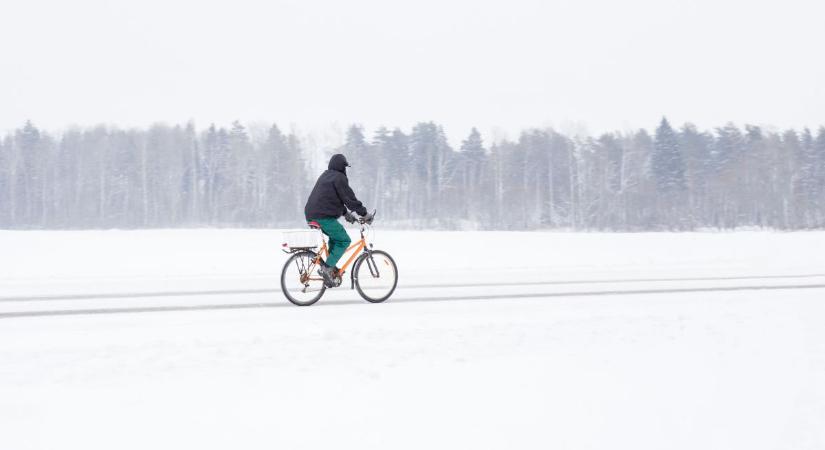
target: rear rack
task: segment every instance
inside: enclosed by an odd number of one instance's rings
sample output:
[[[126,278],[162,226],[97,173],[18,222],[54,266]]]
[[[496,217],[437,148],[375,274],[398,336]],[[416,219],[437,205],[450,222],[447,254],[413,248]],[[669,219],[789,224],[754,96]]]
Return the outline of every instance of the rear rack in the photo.
[[[291,254],[300,251],[313,250],[318,248],[318,246],[317,245],[313,246],[306,246],[292,247],[287,244],[288,243],[283,243],[285,244],[282,244],[282,250],[284,253]]]

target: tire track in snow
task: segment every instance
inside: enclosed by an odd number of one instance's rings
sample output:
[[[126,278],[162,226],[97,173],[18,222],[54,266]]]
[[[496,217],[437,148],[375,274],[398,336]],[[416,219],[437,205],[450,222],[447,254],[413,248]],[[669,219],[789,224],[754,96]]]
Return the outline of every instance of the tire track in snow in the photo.
[[[825,278],[825,274],[802,274],[800,275],[772,275],[750,276],[656,278],[610,279],[507,282],[453,283],[398,285],[402,289],[443,288],[500,287],[515,286],[541,286],[587,284],[637,283],[644,282],[714,281],[737,280],[780,279]],[[178,297],[201,296],[261,294],[280,293],[280,289],[262,289],[196,290],[156,291],[134,292],[118,292],[81,294],[65,294],[0,297],[0,302],[54,301],[71,300],[118,299],[164,297]]]
[[[766,285],[690,288],[622,290],[575,292],[535,293],[488,295],[446,296],[440,297],[413,297],[390,299],[388,303],[401,303],[480,300],[574,297],[624,295],[667,294],[701,292],[747,291],[770,290],[825,289],[825,284],[809,284],[805,285]],[[111,314],[198,311],[248,309],[288,307],[294,306],[285,301],[281,303],[260,303],[172,306],[117,308],[103,308],[54,310],[50,311],[24,311],[0,313],[0,319],[34,317]],[[313,306],[336,306],[356,304],[369,304],[360,300],[348,300],[331,303],[320,303]]]

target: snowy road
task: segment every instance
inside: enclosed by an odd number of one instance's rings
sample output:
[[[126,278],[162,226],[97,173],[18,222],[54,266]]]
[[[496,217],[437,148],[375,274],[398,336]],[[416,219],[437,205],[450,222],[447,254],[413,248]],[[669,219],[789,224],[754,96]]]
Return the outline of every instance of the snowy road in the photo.
[[[398,259],[402,278],[396,295],[385,304],[369,305],[350,290],[333,290],[311,308],[294,307],[283,298],[268,266],[277,269],[284,259],[275,252],[276,231],[201,231],[0,233],[0,243],[16,257],[0,261],[0,448],[28,449],[263,448],[445,448],[820,449],[825,447],[825,317],[825,233],[646,234],[620,235],[545,233],[385,233],[379,243]],[[538,247],[547,256],[536,261],[489,258],[480,241],[510,242],[517,248]],[[435,244],[424,252],[413,243],[423,240]]]
[[[606,280],[494,282],[400,285],[390,302],[395,303],[474,300],[547,299],[562,297],[628,295],[657,295],[683,293],[810,289],[825,289],[825,274],[805,274],[801,275],[780,275],[725,277]],[[0,297],[0,318],[33,317],[89,314],[163,312],[286,307],[293,306],[285,301],[279,288],[213,290],[113,292],[109,293]],[[343,288],[327,291],[326,300],[314,306],[364,303],[356,294]]]

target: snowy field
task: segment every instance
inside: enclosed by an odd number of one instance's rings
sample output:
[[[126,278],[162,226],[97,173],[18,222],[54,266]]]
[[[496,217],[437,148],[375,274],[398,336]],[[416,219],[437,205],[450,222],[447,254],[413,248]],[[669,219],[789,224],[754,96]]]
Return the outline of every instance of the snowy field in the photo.
[[[0,233],[0,449],[299,449],[546,448],[571,449],[825,449],[825,232],[776,233],[766,232],[655,234],[472,232],[399,232],[378,230],[374,244],[395,256],[401,276],[397,293],[385,304],[369,305],[348,289],[331,290],[312,308],[292,307],[278,290],[278,276],[285,256],[280,250],[281,232],[274,230],[191,230]]]

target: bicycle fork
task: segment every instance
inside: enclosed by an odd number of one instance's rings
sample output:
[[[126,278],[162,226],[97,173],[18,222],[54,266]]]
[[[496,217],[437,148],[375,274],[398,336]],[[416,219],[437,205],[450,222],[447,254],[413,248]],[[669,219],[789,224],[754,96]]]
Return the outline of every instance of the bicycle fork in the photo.
[[[365,258],[368,267],[371,275],[374,278],[379,278],[380,274],[378,267],[373,257],[371,252],[365,250],[366,257]],[[355,289],[355,270],[351,274],[351,289]]]

